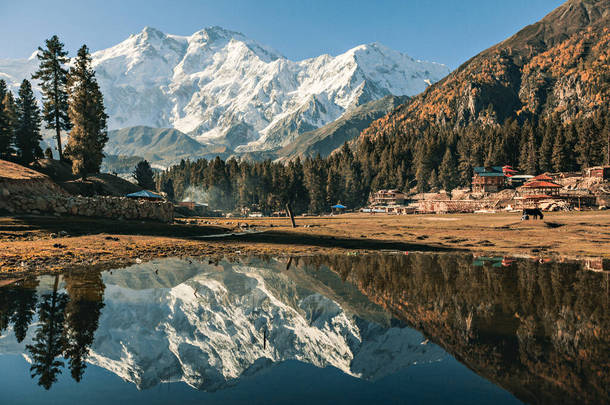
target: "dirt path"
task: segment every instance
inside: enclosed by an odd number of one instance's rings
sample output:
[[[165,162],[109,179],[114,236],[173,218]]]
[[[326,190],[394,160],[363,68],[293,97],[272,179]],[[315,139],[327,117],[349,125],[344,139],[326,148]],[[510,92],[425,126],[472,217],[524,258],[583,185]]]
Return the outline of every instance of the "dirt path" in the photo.
[[[597,212],[547,213],[544,221],[520,221],[520,214],[477,214],[388,216],[384,215],[348,214],[331,217],[297,217],[298,228],[292,229],[287,218],[226,219],[213,218],[189,220],[195,224],[164,224],[133,221],[115,221],[60,217],[0,217],[0,276],[14,277],[30,273],[48,273],[70,268],[115,268],[160,257],[181,256],[223,256],[235,254],[278,255],[307,255],[324,253],[369,252],[382,250],[415,251],[468,251],[509,255],[585,257],[610,257],[610,211]],[[208,236],[238,232],[244,223],[261,232],[236,236],[214,237]]]

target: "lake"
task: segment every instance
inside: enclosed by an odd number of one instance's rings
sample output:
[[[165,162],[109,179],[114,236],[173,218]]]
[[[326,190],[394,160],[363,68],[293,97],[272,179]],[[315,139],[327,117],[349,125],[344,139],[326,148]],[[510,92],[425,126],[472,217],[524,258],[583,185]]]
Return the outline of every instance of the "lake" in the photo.
[[[414,253],[280,258],[242,257],[211,262],[189,259],[164,259],[106,272],[68,272],[61,275],[27,278],[0,289],[0,403],[23,404],[51,403],[118,404],[204,403],[208,404],[413,403],[610,403],[610,273],[590,270],[587,262],[558,262],[451,254],[418,254]]]

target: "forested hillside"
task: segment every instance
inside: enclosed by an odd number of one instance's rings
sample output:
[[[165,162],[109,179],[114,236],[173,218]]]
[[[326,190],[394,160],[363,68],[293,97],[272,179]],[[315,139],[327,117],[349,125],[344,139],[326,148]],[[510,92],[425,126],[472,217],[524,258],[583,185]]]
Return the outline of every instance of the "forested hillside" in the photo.
[[[373,165],[376,174],[373,184],[403,188],[405,184],[396,173],[396,167],[405,167],[407,179],[416,179],[419,190],[468,184],[473,166],[488,164],[508,164],[516,166],[529,173],[551,170],[577,170],[584,166],[605,163],[608,138],[608,102],[610,95],[610,69],[608,65],[610,48],[610,0],[570,0],[552,12],[539,22],[525,28],[510,38],[472,58],[447,77],[390,114],[376,121],[361,134],[358,156]],[[459,166],[459,176],[440,172]]]

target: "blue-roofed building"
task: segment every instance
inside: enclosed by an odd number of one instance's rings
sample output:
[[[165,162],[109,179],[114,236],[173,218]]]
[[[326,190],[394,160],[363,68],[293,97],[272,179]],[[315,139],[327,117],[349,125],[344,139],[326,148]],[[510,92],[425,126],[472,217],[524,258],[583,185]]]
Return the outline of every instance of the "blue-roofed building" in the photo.
[[[506,184],[506,177],[503,166],[494,166],[490,167],[474,167],[474,175],[472,181],[472,191],[476,193],[484,193],[497,192],[505,188]]]

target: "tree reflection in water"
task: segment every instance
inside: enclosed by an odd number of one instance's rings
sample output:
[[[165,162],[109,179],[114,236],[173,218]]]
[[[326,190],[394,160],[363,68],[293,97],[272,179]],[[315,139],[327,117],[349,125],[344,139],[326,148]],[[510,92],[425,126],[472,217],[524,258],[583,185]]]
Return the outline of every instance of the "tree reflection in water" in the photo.
[[[382,255],[300,259],[307,265],[326,265],[341,275],[343,279],[353,283],[369,298],[426,335],[474,371],[510,391],[522,400],[532,403],[610,403],[610,274],[583,270],[583,263],[541,263],[536,260],[473,260],[472,255],[450,255],[412,254],[408,255]]]
[[[0,333],[12,324],[17,342],[22,342],[36,313],[38,320],[31,344],[25,346],[30,355],[32,362],[30,370],[32,378],[38,377],[38,384],[48,390],[56,381],[64,366],[63,358],[67,360],[72,376],[76,381],[80,381],[86,367],[85,361],[94,338],[103,304],[104,285],[100,273],[71,273],[64,275],[67,293],[59,290],[59,275],[55,276],[52,291],[37,297],[36,289],[39,283],[37,279],[28,279],[0,289]]]

